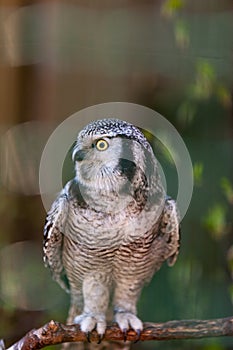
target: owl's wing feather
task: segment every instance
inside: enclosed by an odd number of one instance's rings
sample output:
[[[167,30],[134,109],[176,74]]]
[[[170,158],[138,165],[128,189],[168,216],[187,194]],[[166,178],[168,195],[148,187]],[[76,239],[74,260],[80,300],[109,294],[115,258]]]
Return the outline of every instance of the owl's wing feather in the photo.
[[[167,262],[169,266],[173,266],[175,264],[177,257],[179,253],[180,241],[180,230],[179,215],[176,203],[176,201],[169,197],[167,197],[165,203],[165,205],[160,225],[160,232],[166,236],[166,240],[168,245],[168,249],[170,253],[168,259],[167,257]]]
[[[65,225],[68,209],[68,200],[67,195],[64,189],[53,203],[51,208],[47,215],[45,224],[44,229],[44,239],[43,246],[44,260],[46,267],[49,267],[51,271],[53,279],[59,283],[62,288],[69,292],[69,285],[63,265],[62,259],[63,237]]]

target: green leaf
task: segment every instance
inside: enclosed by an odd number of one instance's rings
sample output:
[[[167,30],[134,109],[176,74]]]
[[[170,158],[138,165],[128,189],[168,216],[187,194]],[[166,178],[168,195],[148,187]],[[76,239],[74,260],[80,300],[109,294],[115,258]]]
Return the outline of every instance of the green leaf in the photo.
[[[226,87],[222,85],[219,84],[216,89],[216,95],[222,105],[226,107],[231,107],[232,105],[232,100],[230,90]]]
[[[204,220],[203,221],[204,227],[210,232],[212,236],[216,239],[222,238],[222,237],[226,232],[226,210],[224,206],[218,203],[211,208],[209,210]]]
[[[186,48],[189,46],[190,40],[189,31],[187,25],[184,21],[180,20],[177,20],[175,24],[175,37],[177,45],[181,48]]]
[[[196,186],[200,186],[202,185],[203,177],[203,172],[204,166],[202,162],[196,162],[195,164],[194,162],[193,169],[194,179],[194,183]]]
[[[230,204],[233,204],[233,186],[231,182],[230,182],[228,178],[224,177],[221,180],[221,187],[224,194],[226,198]]]
[[[180,10],[184,7],[185,3],[185,1],[183,0],[168,0],[164,2],[161,9],[162,14],[167,17],[173,17],[176,13],[176,12]]]

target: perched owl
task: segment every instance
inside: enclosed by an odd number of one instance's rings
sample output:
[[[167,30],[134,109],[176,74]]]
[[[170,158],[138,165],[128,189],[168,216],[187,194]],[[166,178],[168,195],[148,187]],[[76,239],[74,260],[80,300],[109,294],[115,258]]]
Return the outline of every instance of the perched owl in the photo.
[[[149,281],[165,260],[171,265],[175,263],[179,249],[179,219],[175,201],[166,196],[158,170],[157,162],[150,145],[140,130],[130,123],[116,119],[105,119],[92,122],[79,133],[72,155],[75,169],[75,177],[67,183],[53,204],[47,216],[44,232],[44,261],[51,271],[54,279],[70,294],[71,302],[67,323],[79,323],[82,331],[88,333],[95,328],[101,340],[106,330],[106,318],[110,297],[113,303],[114,319],[125,334],[129,328],[135,329],[139,337],[143,326],[142,321],[136,316],[136,305],[144,284]]]

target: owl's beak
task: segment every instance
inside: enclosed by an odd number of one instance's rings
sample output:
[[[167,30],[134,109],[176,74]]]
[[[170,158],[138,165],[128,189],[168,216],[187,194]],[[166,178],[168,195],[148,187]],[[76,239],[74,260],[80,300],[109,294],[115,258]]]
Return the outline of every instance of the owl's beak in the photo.
[[[73,156],[73,160],[76,161],[78,161],[79,162],[84,160],[87,152],[84,150],[78,150]]]

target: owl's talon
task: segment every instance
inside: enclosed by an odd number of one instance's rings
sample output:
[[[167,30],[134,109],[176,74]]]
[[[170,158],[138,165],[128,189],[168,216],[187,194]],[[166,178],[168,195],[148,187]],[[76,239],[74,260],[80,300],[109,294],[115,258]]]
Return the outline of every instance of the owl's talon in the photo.
[[[135,341],[133,342],[136,343],[140,340],[141,330],[139,329],[136,330],[137,337]]]
[[[116,312],[115,316],[115,320],[118,324],[124,335],[124,341],[126,341],[127,337],[127,330],[130,328],[134,330],[137,334],[136,342],[137,341],[138,341],[140,337],[141,331],[143,329],[143,325],[140,319],[138,319],[136,315],[132,313],[128,312],[124,312],[120,311],[122,312]]]
[[[79,315],[74,318],[74,323],[79,324],[80,326],[81,332],[82,330],[85,334],[88,342],[91,343],[91,332],[95,329],[97,333],[98,337],[98,344],[100,344],[104,336],[106,328],[106,324],[105,315],[103,314],[88,313],[84,313],[80,315]]]
[[[91,332],[89,332],[91,331],[87,332],[86,336],[87,338],[88,343],[91,343]]]
[[[102,334],[98,334],[99,339],[97,343],[98,344],[100,344],[102,342],[104,335]]]
[[[123,339],[125,343],[127,340],[127,329],[126,328],[122,330],[123,334]]]

